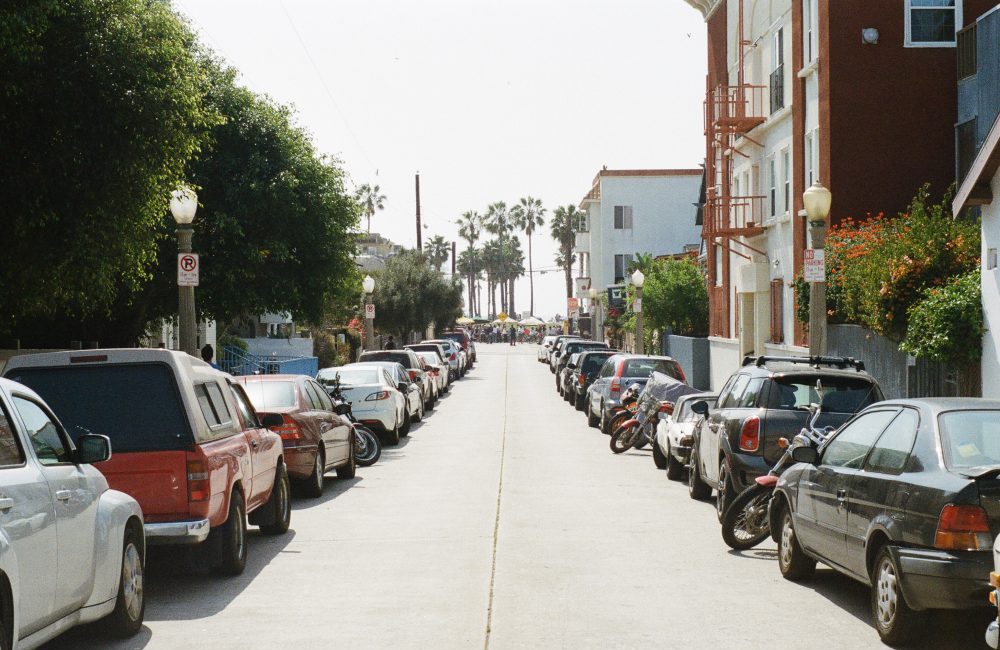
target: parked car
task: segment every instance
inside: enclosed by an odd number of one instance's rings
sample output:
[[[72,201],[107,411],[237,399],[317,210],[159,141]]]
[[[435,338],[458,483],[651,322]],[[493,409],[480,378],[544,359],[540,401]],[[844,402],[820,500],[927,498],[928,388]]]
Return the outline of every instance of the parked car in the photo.
[[[434,407],[435,391],[431,380],[427,375],[424,368],[424,364],[412,350],[384,350],[382,351],[364,351],[359,358],[359,362],[382,361],[388,361],[400,364],[404,367],[409,375],[410,381],[417,384],[420,388],[425,410],[430,410]]]
[[[416,354],[427,364],[427,370],[431,375],[438,395],[446,393],[450,387],[449,376],[450,374],[447,362],[442,359],[437,352],[415,350]]]
[[[657,426],[655,442],[653,446],[653,458],[655,466],[659,469],[666,469],[668,480],[679,480],[683,477],[684,469],[688,464],[693,443],[695,426],[702,417],[691,408],[695,402],[702,401],[710,408],[714,408],[717,394],[707,392],[684,395],[678,399],[671,414],[663,413]]]
[[[91,464],[105,462],[112,456],[111,444],[107,436],[87,433],[73,441],[41,396],[23,385],[0,378],[0,566],[6,587],[0,593],[0,647],[35,648],[71,627],[101,619],[109,632],[120,637],[133,637],[141,628],[144,616],[144,573],[145,543],[142,512],[136,499],[109,487],[108,480]]]
[[[556,367],[555,365],[561,351],[562,345],[566,340],[579,340],[581,337],[577,335],[560,335],[556,337],[548,356],[548,363],[550,367],[550,371],[554,373],[556,372]]]
[[[998,536],[993,547],[993,569],[990,573],[989,578],[989,582],[993,589],[990,594],[989,600],[991,608],[997,613],[989,624],[985,636],[987,645],[994,650],[1000,649],[1000,536]]]
[[[601,349],[589,349],[579,353],[576,361],[572,363],[573,367],[567,392],[570,396],[576,410],[584,411],[587,403],[587,391],[597,377],[606,360],[619,353],[613,350]]]
[[[33,388],[52,407],[77,445],[85,433],[98,432],[108,436],[116,453],[109,460],[96,464],[111,487],[133,496],[142,507],[147,544],[198,544],[211,537],[216,554],[215,568],[232,576],[243,572],[247,556],[246,518],[267,534],[283,534],[288,528],[291,514],[289,484],[280,437],[266,427],[280,425],[280,418],[259,418],[241,386],[231,376],[185,353],[160,349],[105,349],[16,356],[7,363],[5,376]]]
[[[671,357],[663,356],[643,356],[628,354],[617,354],[607,359],[597,377],[588,390],[587,407],[588,425],[600,428],[604,433],[609,434],[608,425],[612,412],[619,407],[622,391],[634,382],[643,387],[653,371],[662,373],[685,382],[686,377],[679,363]]]
[[[457,329],[440,333],[440,338],[454,341],[464,349],[467,355],[466,370],[471,369],[476,361],[476,353],[474,344],[471,338],[465,330]]]
[[[385,361],[349,363],[345,368],[352,368],[370,366],[384,368],[389,372],[389,377],[396,389],[405,397],[406,411],[406,416],[401,426],[394,430],[384,428],[379,419],[362,417],[357,408],[353,411],[355,416],[359,421],[382,435],[387,443],[391,445],[398,444],[400,437],[405,437],[409,434],[412,424],[422,420],[425,412],[425,405],[423,397],[423,392],[419,384],[411,380],[411,376],[408,370],[398,363]],[[364,413],[364,407],[352,399],[352,410],[357,405],[360,409],[360,413]]]
[[[914,639],[925,621],[920,610],[982,607],[991,589],[986,577],[994,565],[991,550],[1000,525],[1000,401],[964,398],[894,400],[870,405],[829,438],[821,448],[803,447],[792,451],[797,463],[781,474],[769,512],[772,535],[779,545],[778,566],[785,579],[802,580],[812,575],[818,561],[871,587],[870,612],[882,641],[892,646]]]
[[[568,362],[571,355],[587,350],[609,349],[608,343],[588,340],[577,339],[565,341],[560,349],[559,356],[555,362],[556,380],[556,387],[558,392],[562,395],[564,385],[562,373]]]
[[[451,380],[456,381],[462,377],[466,371],[466,354],[459,344],[449,339],[436,339],[432,340],[426,340],[417,345],[433,344],[438,345],[444,350],[451,372]]]
[[[350,422],[333,412],[333,403],[325,389],[314,380],[302,375],[256,375],[238,377],[258,415],[274,414],[282,418],[282,424],[269,427],[282,438],[287,472],[291,480],[297,482],[303,494],[315,498],[323,495],[324,475],[331,470],[336,470],[338,478],[347,479],[354,478],[356,471],[353,433]]]
[[[545,335],[542,340],[539,348],[537,351],[537,359],[539,362],[546,363],[548,362],[548,354],[556,336],[552,335]]]
[[[884,398],[875,379],[865,372],[863,363],[849,358],[830,357],[826,358],[760,356],[746,359],[741,369],[732,375],[720,392],[716,407],[709,411],[706,404],[692,404],[693,411],[705,416],[695,435],[697,443],[690,456],[689,491],[693,498],[707,498],[713,488],[717,492],[716,503],[720,521],[729,501],[760,476],[765,475],[783,453],[779,438],[793,438],[808,421],[810,403],[821,403],[822,411],[816,423],[817,427],[839,427],[861,409]]]
[[[444,347],[441,343],[434,343],[425,341],[420,343],[405,345],[403,349],[410,350],[417,352],[433,352],[436,356],[438,361],[447,365],[449,356]]]
[[[411,384],[404,393],[399,387],[403,377],[409,376],[401,366],[394,371],[393,364],[366,363],[321,369],[317,375],[317,381],[325,387],[328,393],[332,391],[334,384],[339,377],[342,397],[350,403],[354,417],[365,426],[396,444],[400,436],[408,435],[412,420],[411,413],[422,416],[422,402],[418,387]]]

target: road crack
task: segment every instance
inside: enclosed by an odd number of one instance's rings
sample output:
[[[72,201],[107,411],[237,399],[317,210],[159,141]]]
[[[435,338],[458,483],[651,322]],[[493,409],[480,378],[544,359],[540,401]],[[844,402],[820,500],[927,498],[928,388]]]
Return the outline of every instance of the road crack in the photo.
[[[491,637],[496,571],[497,547],[500,522],[501,502],[503,490],[505,454],[507,428],[509,367],[510,354],[505,354],[503,405],[503,422],[501,438],[500,463],[496,507],[493,532],[491,573],[489,585],[488,606],[484,645],[484,650],[489,650]]]

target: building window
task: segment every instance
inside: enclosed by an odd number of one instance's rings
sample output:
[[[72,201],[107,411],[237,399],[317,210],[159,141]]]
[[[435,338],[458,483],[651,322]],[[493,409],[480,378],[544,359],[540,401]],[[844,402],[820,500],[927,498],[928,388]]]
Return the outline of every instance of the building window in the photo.
[[[954,47],[956,40],[956,31],[962,26],[962,0],[905,0],[905,46],[910,47]]]
[[[614,283],[617,284],[624,282],[628,267],[631,263],[633,258],[632,254],[616,254],[614,257]]]
[[[818,55],[817,41],[816,36],[818,32],[818,0],[802,0],[803,10],[803,23],[805,27],[803,35],[803,53],[805,66],[815,61]]]
[[[784,284],[782,279],[771,280],[770,287],[771,317],[770,332],[770,342],[775,343],[782,343],[784,340],[783,336],[784,302]]]
[[[784,107],[784,35],[783,28],[779,28],[774,35],[772,51],[772,71],[770,75],[770,108],[772,114],[776,112]]]
[[[578,216],[576,220],[575,227],[576,231],[581,233],[585,233],[589,232],[589,213],[584,212]]]
[[[633,228],[632,206],[614,206],[614,229],[621,230],[621,229],[630,230]]]
[[[769,194],[769,215],[772,219],[777,213],[777,179],[776,160],[773,155],[768,160],[768,172]]]
[[[718,287],[722,286],[723,266],[723,249],[721,245],[715,244],[715,286]]]
[[[977,117],[956,126],[956,130],[957,156],[956,157],[957,174],[956,176],[958,183],[962,183],[966,177],[978,152],[976,145],[977,123]]]
[[[782,152],[782,172],[783,194],[783,210],[786,214],[791,211],[792,207],[790,203],[791,197],[791,189],[790,180],[791,174],[790,155],[789,151],[786,147]]]
[[[808,189],[816,180],[816,172],[815,161],[817,157],[816,153],[817,145],[817,131],[814,130],[806,134],[805,139],[805,184]]]

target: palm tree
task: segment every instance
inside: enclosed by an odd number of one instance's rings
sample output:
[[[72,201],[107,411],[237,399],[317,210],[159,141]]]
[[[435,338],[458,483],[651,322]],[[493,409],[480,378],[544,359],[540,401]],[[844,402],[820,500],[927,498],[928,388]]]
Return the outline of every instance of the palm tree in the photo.
[[[563,268],[565,275],[567,298],[571,298],[573,294],[572,267],[575,257],[573,251],[577,226],[583,214],[573,204],[565,206],[561,206],[555,209],[550,225],[550,233],[553,239],[557,242],[558,250],[556,261]]]
[[[477,315],[481,313],[477,306],[477,297],[476,284],[481,273],[483,264],[481,251],[473,247],[468,247],[458,256],[457,263],[457,271],[462,274],[466,280],[468,292],[468,298],[469,316]]]
[[[470,255],[475,255],[477,263],[475,273],[467,278],[470,285],[470,316],[474,310],[477,315],[481,313],[481,305],[478,300],[481,296],[481,288],[479,284],[479,279],[482,269],[482,255],[474,246],[482,234],[483,226],[483,217],[475,211],[466,211],[456,222],[459,227],[459,236],[467,242],[466,252],[471,251]]]
[[[436,235],[427,241],[424,245],[424,251],[432,267],[439,271],[442,264],[448,260],[450,254],[451,244],[440,235]]]
[[[529,283],[530,293],[530,312],[534,316],[533,289],[533,269],[532,236],[536,228],[544,226],[544,215],[546,211],[540,200],[530,196],[520,199],[518,204],[511,211],[515,226],[527,234],[528,244]]]
[[[501,239],[506,239],[512,229],[512,224],[509,212],[505,202],[499,201],[488,206],[486,215],[483,218],[483,225],[487,231],[496,235]]]
[[[485,272],[487,283],[487,309],[491,319],[496,317],[498,312],[497,308],[496,291],[502,268],[502,254],[501,245],[498,239],[494,239],[485,243],[482,250],[483,271]]]
[[[519,239],[512,237],[502,243],[502,253],[503,275],[506,282],[507,290],[507,305],[508,313],[513,316],[517,313],[514,298],[514,283],[517,278],[524,275],[525,270],[524,265],[524,256]]]
[[[360,205],[367,218],[367,232],[370,233],[370,220],[377,210],[383,210],[386,196],[382,194],[379,185],[372,186],[366,183],[358,187],[355,193],[355,199]]]

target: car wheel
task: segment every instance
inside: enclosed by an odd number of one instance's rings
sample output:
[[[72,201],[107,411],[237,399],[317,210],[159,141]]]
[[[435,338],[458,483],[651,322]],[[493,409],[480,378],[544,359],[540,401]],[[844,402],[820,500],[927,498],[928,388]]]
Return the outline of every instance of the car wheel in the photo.
[[[666,463],[667,477],[669,480],[678,481],[683,478],[684,466],[673,454],[672,449],[668,449],[666,456]]]
[[[318,451],[315,456],[313,472],[308,478],[303,486],[302,493],[305,496],[311,498],[319,498],[323,493],[324,485],[325,461],[322,451]]]
[[[907,644],[917,633],[921,621],[916,614],[906,603],[900,588],[901,573],[887,546],[883,546],[876,556],[871,576],[871,608],[876,629],[882,641],[886,644],[892,646]]]
[[[655,467],[661,470],[667,468],[667,458],[662,452],[658,443],[655,440],[652,445],[652,455]]]
[[[722,522],[725,512],[733,496],[734,489],[729,478],[728,465],[724,459],[720,464],[719,471],[719,480],[716,498],[716,510],[718,519],[720,523]]]
[[[144,617],[145,606],[144,591],[144,564],[142,554],[141,536],[132,526],[128,526],[125,531],[120,579],[115,607],[112,613],[105,619],[104,624],[111,635],[118,638],[126,638],[134,636],[141,629]],[[6,630],[0,629],[3,641],[0,641],[0,648],[8,648]]]
[[[355,448],[355,438],[352,431],[349,446],[349,459],[346,463],[337,468],[337,475],[338,479],[351,479],[355,478],[357,465],[356,463]]]
[[[782,507],[781,528],[779,538],[778,559],[779,569],[783,577],[791,581],[797,581],[806,579],[812,576],[815,571],[816,561],[806,555],[799,544],[794,529],[792,517],[787,505]]]
[[[697,500],[706,500],[711,494],[711,488],[701,480],[697,456],[693,450],[688,470],[688,490],[690,498]]]
[[[221,553],[218,568],[219,572],[223,574],[233,576],[241,574],[245,568],[247,552],[246,539],[246,516],[241,494],[235,490],[231,493],[229,510],[226,522],[218,529],[218,533],[221,538]]]
[[[391,445],[398,444],[400,437],[404,437],[408,434],[411,427],[411,419],[408,410],[404,415],[403,425],[397,424],[395,429],[387,431],[387,443]]]
[[[291,512],[290,499],[290,488],[287,473],[283,465],[279,465],[276,471],[275,481],[270,498],[262,508],[267,508],[271,510],[273,518],[272,523],[260,525],[260,530],[267,535],[278,535],[283,534],[289,529]]]
[[[576,395],[574,404],[576,411],[584,411],[586,407],[586,396]]]

